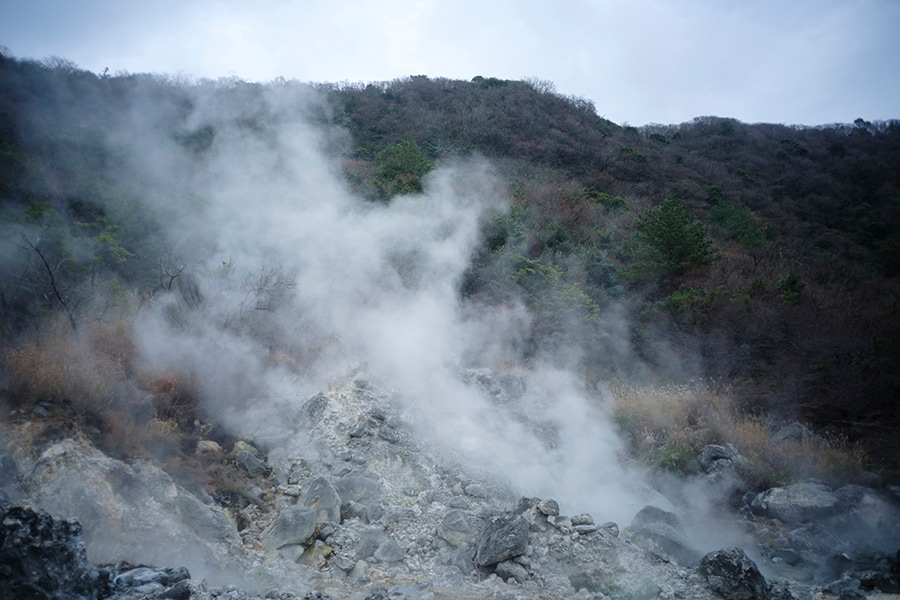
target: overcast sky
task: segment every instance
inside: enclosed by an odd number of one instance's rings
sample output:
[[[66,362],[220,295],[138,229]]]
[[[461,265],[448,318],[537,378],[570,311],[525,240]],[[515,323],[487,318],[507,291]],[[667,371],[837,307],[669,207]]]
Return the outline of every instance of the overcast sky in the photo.
[[[235,76],[252,81],[269,81],[277,77],[315,82],[380,81],[419,74],[468,80],[477,75],[514,79],[531,77],[554,82],[559,93],[593,99],[599,114],[620,124],[679,123],[701,115],[729,116],[748,122],[815,124],[900,118],[900,0],[204,0],[0,0],[0,44],[18,58],[62,57],[90,71],[169,73],[208,78]]]

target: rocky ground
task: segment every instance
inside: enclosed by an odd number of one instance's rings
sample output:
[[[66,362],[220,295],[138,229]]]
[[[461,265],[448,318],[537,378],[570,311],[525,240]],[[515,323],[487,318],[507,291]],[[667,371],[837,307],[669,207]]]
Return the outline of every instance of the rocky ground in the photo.
[[[607,522],[602,515],[562,514],[556,499],[524,496],[507,482],[424,442],[402,402],[363,373],[357,373],[302,402],[284,402],[279,425],[224,448],[213,440],[201,440],[191,451],[211,465],[227,465],[241,473],[241,478],[189,490],[150,460],[119,461],[102,453],[77,433],[55,430],[41,414],[13,414],[4,421],[0,533],[0,596],[8,598],[248,599],[252,598],[417,599],[520,599],[681,598],[788,599],[885,597],[900,592],[900,489],[847,485],[835,488],[813,480],[754,494],[740,478],[741,453],[731,445],[709,446],[697,457],[702,475],[661,490],[670,497],[638,511],[629,523]],[[470,370],[462,376],[510,419],[532,429],[553,445],[554,428],[516,405],[535,384],[525,376]],[[739,533],[737,546],[709,548],[695,529],[701,520]],[[707,500],[695,507],[676,496],[689,487]]]

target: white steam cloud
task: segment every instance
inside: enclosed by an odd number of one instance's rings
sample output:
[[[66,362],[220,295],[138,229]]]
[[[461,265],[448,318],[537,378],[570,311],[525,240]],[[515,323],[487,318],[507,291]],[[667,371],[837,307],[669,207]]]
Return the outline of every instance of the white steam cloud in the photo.
[[[324,387],[332,373],[350,363],[364,363],[372,375],[396,391],[410,414],[434,443],[512,484],[522,494],[557,498],[567,510],[593,512],[598,519],[627,522],[648,499],[640,477],[622,466],[619,440],[595,399],[590,401],[572,375],[551,368],[534,370],[533,376],[547,392],[525,396],[520,407],[532,421],[550,423],[556,432],[553,450],[529,427],[499,410],[460,377],[462,368],[511,366],[528,334],[529,318],[522,305],[476,306],[459,300],[458,285],[477,243],[480,223],[506,206],[505,190],[486,161],[470,160],[440,167],[426,178],[424,194],[393,199],[388,205],[355,198],[326,149],[340,134],[312,126],[301,116],[315,111],[315,99],[304,86],[261,87],[253,99],[197,92],[190,126],[215,131],[210,149],[198,156],[146,126],[145,146],[134,153],[135,178],[152,185],[153,209],[166,225],[165,247],[187,267],[169,294],[159,297],[138,321],[138,339],[144,357],[157,367],[190,370],[200,385],[207,410],[242,435],[280,427],[277,406],[301,402]],[[279,352],[296,358],[301,374],[278,365]]]

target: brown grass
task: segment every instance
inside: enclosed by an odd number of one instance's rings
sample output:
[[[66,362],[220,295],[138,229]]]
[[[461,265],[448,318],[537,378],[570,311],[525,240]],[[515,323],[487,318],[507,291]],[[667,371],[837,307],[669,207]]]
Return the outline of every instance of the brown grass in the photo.
[[[124,365],[112,355],[94,352],[87,335],[75,335],[63,321],[56,321],[37,330],[21,346],[8,348],[3,352],[2,361],[9,379],[10,393],[14,405],[19,408],[29,408],[43,401],[69,403],[78,408],[91,411],[102,411],[108,409],[112,401],[114,391],[126,378]]]
[[[860,448],[837,436],[813,437],[772,441],[775,425],[764,417],[753,415],[740,409],[736,391],[729,385],[706,381],[693,381],[687,384],[661,386],[618,384],[613,387],[615,421],[628,439],[629,447],[636,456],[655,467],[684,472],[696,469],[695,458],[705,445],[731,443],[748,460],[741,468],[745,478],[752,487],[760,489],[813,477],[836,483],[866,480],[866,457]]]
[[[17,346],[7,348],[0,357],[9,380],[8,405],[27,414],[42,401],[52,403],[51,418],[65,419],[91,439],[99,448],[121,458],[154,456],[164,461],[180,452],[197,416],[196,400],[190,378],[175,372],[155,373],[141,372],[136,369],[136,354],[130,326],[124,321],[109,323],[100,322],[85,324],[75,332],[62,320],[48,323],[34,331]]]

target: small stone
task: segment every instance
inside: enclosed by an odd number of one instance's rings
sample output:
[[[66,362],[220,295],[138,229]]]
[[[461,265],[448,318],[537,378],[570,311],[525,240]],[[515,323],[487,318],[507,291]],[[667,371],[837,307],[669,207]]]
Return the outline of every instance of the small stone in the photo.
[[[204,456],[213,457],[223,455],[223,448],[216,442],[212,440],[201,440],[198,441],[195,453],[198,456]]]
[[[603,531],[613,537],[618,537],[620,533],[619,525],[614,522],[607,522],[600,526]]]
[[[518,583],[522,583],[528,579],[529,575],[526,569],[521,565],[513,561],[503,561],[495,566],[495,573],[504,580],[513,580]]]

